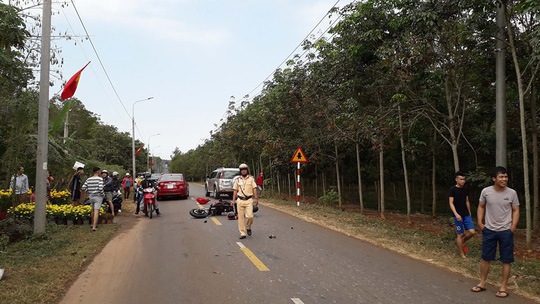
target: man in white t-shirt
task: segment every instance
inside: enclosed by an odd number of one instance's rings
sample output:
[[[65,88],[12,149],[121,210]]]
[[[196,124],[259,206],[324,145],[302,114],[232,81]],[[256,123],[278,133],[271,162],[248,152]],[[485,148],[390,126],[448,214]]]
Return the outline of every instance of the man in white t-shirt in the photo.
[[[509,296],[507,289],[507,283],[510,276],[511,268],[511,263],[514,262],[514,248],[513,235],[517,228],[519,217],[519,201],[516,191],[508,187],[508,176],[506,168],[502,167],[496,167],[491,176],[495,185],[484,188],[481,193],[477,215],[478,225],[482,233],[481,279],[480,283],[472,288],[471,291],[476,292],[486,291],[485,285],[491,262],[495,260],[496,255],[497,245],[499,246],[500,259],[503,264],[502,279],[500,289],[495,295],[500,298],[505,298]]]

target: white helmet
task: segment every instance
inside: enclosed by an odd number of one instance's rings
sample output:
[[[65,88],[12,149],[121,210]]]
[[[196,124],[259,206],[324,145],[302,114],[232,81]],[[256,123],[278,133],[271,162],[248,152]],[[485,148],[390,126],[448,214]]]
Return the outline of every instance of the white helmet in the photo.
[[[116,171],[115,170],[112,174],[112,176],[117,176],[120,174]]]

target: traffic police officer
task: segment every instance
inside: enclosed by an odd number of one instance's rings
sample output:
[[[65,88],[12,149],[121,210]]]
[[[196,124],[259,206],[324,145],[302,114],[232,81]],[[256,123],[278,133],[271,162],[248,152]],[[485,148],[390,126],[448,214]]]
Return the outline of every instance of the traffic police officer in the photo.
[[[240,239],[245,239],[247,233],[250,237],[252,233],[251,228],[253,221],[253,204],[258,205],[257,185],[254,179],[249,173],[249,167],[245,164],[241,164],[239,167],[241,175],[235,180],[233,188],[233,204],[237,203],[238,221],[238,226],[240,233]],[[244,217],[248,217],[246,222]]]

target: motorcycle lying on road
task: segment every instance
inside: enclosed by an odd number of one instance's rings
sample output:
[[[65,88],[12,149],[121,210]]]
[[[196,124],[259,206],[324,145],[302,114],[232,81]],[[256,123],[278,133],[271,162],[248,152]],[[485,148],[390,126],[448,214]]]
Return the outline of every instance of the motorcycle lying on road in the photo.
[[[190,215],[195,218],[205,218],[208,216],[212,216],[221,215],[226,212],[228,219],[233,220],[238,219],[238,214],[236,208],[236,204],[233,204],[229,201],[224,200],[220,198],[219,200],[211,204],[209,208],[205,209],[195,208],[189,211]],[[258,211],[258,206],[254,205],[253,210],[254,213]],[[201,203],[204,201],[208,202],[210,200],[200,199],[196,200]]]

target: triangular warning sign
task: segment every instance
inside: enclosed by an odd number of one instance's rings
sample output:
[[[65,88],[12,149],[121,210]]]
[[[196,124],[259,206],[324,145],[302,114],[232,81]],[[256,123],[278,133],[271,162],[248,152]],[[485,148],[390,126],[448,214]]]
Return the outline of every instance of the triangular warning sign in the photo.
[[[302,147],[298,147],[294,153],[292,158],[290,162],[308,162],[308,161],[304,153],[301,148]]]

